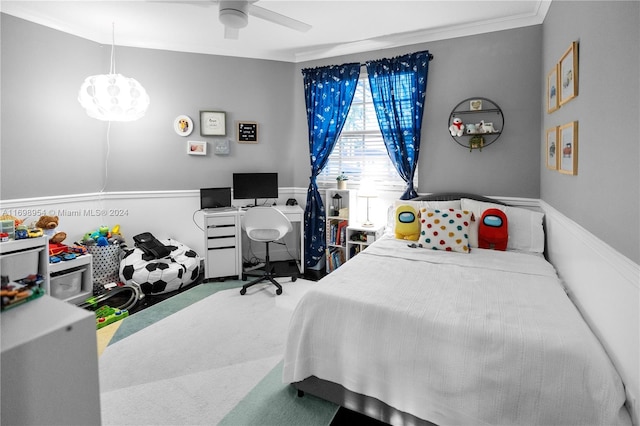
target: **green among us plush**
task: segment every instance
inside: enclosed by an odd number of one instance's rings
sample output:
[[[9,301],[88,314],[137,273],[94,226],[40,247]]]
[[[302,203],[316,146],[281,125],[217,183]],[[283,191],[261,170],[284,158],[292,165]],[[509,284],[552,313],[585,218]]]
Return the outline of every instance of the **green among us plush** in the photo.
[[[401,205],[396,208],[395,233],[395,238],[400,239],[415,241],[419,239],[421,228],[416,210],[411,205]]]

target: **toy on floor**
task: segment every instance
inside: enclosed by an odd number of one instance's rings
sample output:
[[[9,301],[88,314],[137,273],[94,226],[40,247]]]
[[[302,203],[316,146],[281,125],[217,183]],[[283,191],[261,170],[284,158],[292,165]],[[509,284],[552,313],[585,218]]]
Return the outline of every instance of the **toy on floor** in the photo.
[[[108,325],[118,321],[128,316],[129,314],[127,310],[123,310],[115,309],[106,305],[101,307],[95,312],[96,318],[96,326],[98,330]]]
[[[123,311],[128,311],[135,307],[145,296],[140,290],[137,285],[122,285],[111,289],[100,295],[91,297],[79,306],[84,309],[99,310],[104,305],[110,305],[115,306],[115,309]]]

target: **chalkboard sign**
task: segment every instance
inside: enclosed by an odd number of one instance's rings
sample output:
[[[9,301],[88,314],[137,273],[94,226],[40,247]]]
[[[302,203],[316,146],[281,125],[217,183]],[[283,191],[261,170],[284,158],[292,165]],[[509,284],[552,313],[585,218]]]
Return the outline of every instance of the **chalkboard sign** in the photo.
[[[244,121],[240,122],[237,122],[237,143],[258,143],[258,124],[255,122],[249,122]]]

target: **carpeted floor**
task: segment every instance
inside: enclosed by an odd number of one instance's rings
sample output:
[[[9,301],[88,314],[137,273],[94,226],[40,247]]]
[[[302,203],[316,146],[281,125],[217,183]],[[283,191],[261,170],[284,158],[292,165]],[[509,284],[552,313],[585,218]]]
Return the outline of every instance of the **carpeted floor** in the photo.
[[[239,294],[240,281],[204,283],[134,314],[120,322],[115,331],[102,332],[110,335],[100,359],[100,371],[102,418],[104,425],[194,425],[198,424],[251,425],[330,425],[338,409],[335,405],[308,395],[299,399],[291,387],[281,382],[281,364],[289,318],[300,297],[316,282],[298,279],[294,284],[287,279],[281,279],[285,292],[277,297],[273,287],[264,285],[251,288],[244,297]]]

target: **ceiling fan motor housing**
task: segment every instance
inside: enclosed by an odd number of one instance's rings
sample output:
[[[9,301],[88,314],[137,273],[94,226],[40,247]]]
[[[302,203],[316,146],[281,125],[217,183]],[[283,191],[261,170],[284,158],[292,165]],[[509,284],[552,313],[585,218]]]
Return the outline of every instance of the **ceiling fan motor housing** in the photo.
[[[219,2],[219,20],[225,26],[238,29],[246,27],[248,23],[248,12],[247,14],[248,5],[248,1],[239,1],[235,0],[227,1],[224,0]]]

